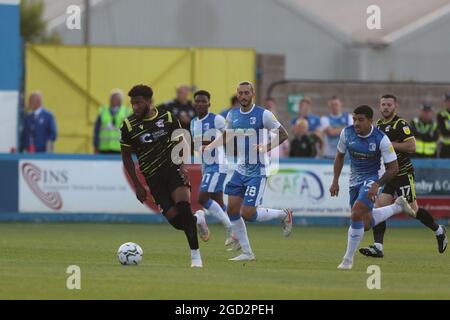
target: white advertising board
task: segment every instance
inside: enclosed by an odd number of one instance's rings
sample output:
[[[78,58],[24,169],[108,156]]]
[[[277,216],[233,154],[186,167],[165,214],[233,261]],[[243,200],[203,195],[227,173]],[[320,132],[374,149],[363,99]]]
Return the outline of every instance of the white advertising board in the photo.
[[[132,188],[128,182],[121,161],[87,160],[20,160],[19,165],[19,212],[24,213],[53,212],[58,213],[111,213],[130,214],[143,213],[148,214],[152,212],[149,208],[138,201]]]
[[[349,195],[349,178],[350,170],[349,166],[345,165],[342,171],[340,179],[340,191],[338,197],[331,198],[329,188],[333,179],[333,164],[311,164],[281,163],[279,169],[278,173],[269,177],[265,189],[262,206],[276,208],[292,208],[296,216],[350,216]]]

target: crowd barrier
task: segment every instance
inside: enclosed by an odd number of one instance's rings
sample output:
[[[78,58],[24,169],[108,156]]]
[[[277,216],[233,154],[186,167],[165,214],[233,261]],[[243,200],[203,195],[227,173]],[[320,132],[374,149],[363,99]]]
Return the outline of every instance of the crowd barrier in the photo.
[[[122,165],[120,156],[98,155],[36,154],[0,154],[0,221],[57,221],[160,222],[164,220],[151,196],[144,205],[137,201],[132,185]],[[262,206],[276,208],[291,207],[294,211],[294,223],[302,225],[348,225],[350,213],[348,190],[349,166],[345,165],[341,176],[339,197],[331,199],[328,190],[333,177],[333,161],[312,159],[284,159],[280,161],[277,173],[268,178],[264,194]],[[419,204],[429,210],[441,223],[448,224],[450,217],[450,162],[446,160],[414,160],[417,195]],[[201,174],[200,165],[187,165],[192,187],[192,196],[193,210],[201,209],[197,200]],[[390,221],[390,225],[407,226],[420,225],[416,221],[400,215]],[[143,177],[138,177],[144,182]]]

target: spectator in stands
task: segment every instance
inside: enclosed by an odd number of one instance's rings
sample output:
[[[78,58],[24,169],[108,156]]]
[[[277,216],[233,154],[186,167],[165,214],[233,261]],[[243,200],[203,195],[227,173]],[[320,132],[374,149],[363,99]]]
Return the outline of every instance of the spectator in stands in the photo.
[[[190,123],[192,119],[196,116],[195,110],[189,98],[190,87],[184,84],[176,87],[176,98],[165,103],[164,106],[167,110],[171,111],[176,118],[180,121],[181,126],[185,129],[190,132]]]
[[[43,106],[41,93],[36,91],[31,93],[29,97],[29,107],[32,111],[24,118],[24,126],[22,138],[22,149],[27,152],[34,153],[53,152],[54,148],[54,143],[57,138],[57,133],[56,122],[52,113],[46,110]]]
[[[314,157],[317,155],[316,146],[316,139],[317,139],[315,135],[309,133],[308,123],[306,119],[301,118],[297,120],[293,130],[295,135],[293,140],[291,141],[290,148],[289,157]]]
[[[333,96],[328,102],[329,114],[321,118],[321,129],[323,134],[325,147],[324,146],[324,150],[323,157],[329,159],[334,159],[336,155],[337,150],[337,146],[340,136],[342,129],[348,126],[353,124],[353,119],[351,114],[342,111],[342,103],[338,96]]]
[[[120,154],[121,150],[120,141],[121,135],[120,128],[125,118],[127,118],[130,114],[130,109],[123,104],[123,94],[121,90],[116,89],[111,92],[108,106],[105,105],[100,107],[99,109],[94,128],[94,149],[95,153],[108,154]]]
[[[232,109],[236,107],[240,107],[239,101],[236,95],[233,95],[230,100],[230,106],[227,108],[223,109],[220,113],[220,115],[221,115],[226,119],[228,112]]]
[[[311,133],[315,133],[320,136],[320,116],[316,115],[312,113],[312,99],[306,96],[304,98],[300,100],[299,105],[299,111],[298,115],[291,120],[291,125],[294,126],[296,125],[298,119],[305,118],[308,122],[309,132]]]
[[[440,158],[450,158],[450,91],[444,97],[444,109],[437,116],[437,122],[438,128],[440,135]]]
[[[435,158],[437,155],[438,142],[439,138],[439,134],[437,126],[437,122],[433,121],[434,116],[431,103],[426,102],[421,105],[419,116],[415,118],[411,121],[411,130],[415,137],[416,141],[416,150],[412,157],[429,158]]]
[[[270,111],[278,118],[278,109],[274,98],[270,97],[266,97],[263,102],[263,107]]]
[[[323,141],[320,129],[320,116],[316,115],[312,113],[312,99],[306,96],[300,100],[299,105],[299,111],[298,115],[291,120],[291,125],[293,128],[299,119],[303,119],[307,120],[308,124],[309,132],[315,135],[315,141],[317,141],[316,148],[320,154],[322,153],[323,145]]]

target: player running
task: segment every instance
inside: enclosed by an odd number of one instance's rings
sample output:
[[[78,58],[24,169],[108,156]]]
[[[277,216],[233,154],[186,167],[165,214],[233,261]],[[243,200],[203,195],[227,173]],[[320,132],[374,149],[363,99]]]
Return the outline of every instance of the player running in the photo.
[[[222,145],[212,152],[210,160],[202,156],[202,177],[198,201],[204,208],[214,216],[223,224],[227,231],[225,246],[232,244],[233,240],[231,236],[231,223],[226,211],[226,207],[223,201],[223,188],[226,176],[227,168],[225,161],[224,149]],[[192,119],[190,128],[195,147],[200,149],[202,145],[206,145],[225,129],[225,120],[221,115],[217,115],[209,111],[210,103],[210,93],[204,90],[200,90],[194,93],[194,107],[198,116]]]
[[[183,230],[186,235],[191,251],[191,267],[203,267],[197,236],[197,225],[201,236],[205,241],[209,236],[209,232],[203,212],[199,212],[194,216],[191,211],[190,200],[190,183],[181,165],[176,165],[171,158],[172,150],[183,138],[180,134],[175,141],[171,138],[174,131],[181,128],[179,121],[169,112],[161,108],[154,108],[151,103],[153,92],[150,87],[143,85],[136,85],[127,93],[131,99],[133,114],[124,120],[121,129],[121,150],[123,163],[136,188],[136,196],[142,204],[147,198],[147,191],[137,178],[135,167],[132,157],[133,152],[138,158],[139,166],[154,199],[164,216],[173,227],[179,230]]]
[[[228,196],[227,212],[231,222],[233,235],[237,238],[242,249],[242,253],[230,261],[254,260],[255,256],[250,245],[244,220],[251,221],[266,221],[278,218],[282,222],[283,234],[287,237],[292,233],[292,211],[288,209],[281,210],[257,207],[261,204],[268,172],[268,163],[261,158],[267,159],[267,153],[287,139],[288,135],[286,131],[273,114],[269,111],[252,103],[255,94],[253,86],[250,82],[240,82],[237,89],[237,96],[241,107],[232,109],[228,114],[226,120],[226,129],[223,135],[204,148],[204,152],[209,152],[224,142],[232,141],[235,134],[243,134],[238,139],[238,165],[230,180],[226,185],[225,192]],[[270,143],[264,143],[259,131],[264,129],[274,134]],[[227,153],[231,149],[227,143]]]
[[[346,252],[338,269],[352,269],[354,254],[363,236],[365,231],[385,220],[397,213],[404,212],[414,217],[415,213],[408,204],[404,197],[398,197],[394,204],[384,207],[373,209],[379,187],[385,184],[395,177],[398,171],[397,157],[393,147],[388,137],[372,125],[373,111],[369,106],[363,105],[356,108],[353,113],[354,125],[346,127],[341,133],[334,163],[334,178],[330,190],[331,196],[338,196],[339,186],[338,182],[344,163],[345,154],[348,150],[351,171],[350,186],[351,225],[348,231],[348,240]],[[386,164],[386,172],[380,177],[380,172],[382,168],[381,159]]]
[[[378,120],[376,124],[377,128],[386,134],[390,139],[398,157],[399,171],[395,177],[385,185],[380,196],[377,199],[375,206],[378,207],[389,205],[393,202],[395,196],[404,196],[416,214],[416,218],[424,225],[434,232],[437,240],[438,248],[439,253],[443,253],[446,249],[448,242],[445,227],[436,223],[430,213],[425,208],[419,208],[416,199],[416,193],[414,181],[414,168],[411,162],[409,155],[415,152],[415,139],[407,122],[396,114],[398,106],[397,97],[387,93],[380,98],[380,110],[382,118]],[[386,226],[386,222],[382,222],[373,228],[374,244],[364,248],[360,248],[359,251],[363,255],[382,258],[384,256],[383,249],[383,243]]]

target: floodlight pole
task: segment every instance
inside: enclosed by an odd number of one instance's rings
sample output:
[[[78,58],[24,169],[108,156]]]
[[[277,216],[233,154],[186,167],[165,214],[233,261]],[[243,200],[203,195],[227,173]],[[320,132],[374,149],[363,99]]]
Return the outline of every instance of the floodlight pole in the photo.
[[[90,0],[84,0],[85,17],[84,22],[84,45],[87,46],[90,44]]]
[[[90,4],[91,0],[84,0],[84,11],[85,15],[84,24],[84,45],[86,48],[86,88],[87,92],[86,99],[86,122],[89,126],[90,122],[90,109],[91,101],[90,97],[91,87],[91,49],[90,26]],[[85,146],[85,152],[88,152],[89,148],[89,143],[87,138],[87,143]]]

